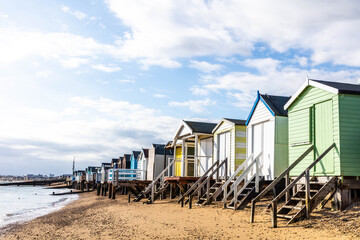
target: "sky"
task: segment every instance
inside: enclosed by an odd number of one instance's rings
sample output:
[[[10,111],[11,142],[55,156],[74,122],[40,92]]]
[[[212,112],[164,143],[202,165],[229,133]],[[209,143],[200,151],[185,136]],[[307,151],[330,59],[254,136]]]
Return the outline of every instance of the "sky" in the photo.
[[[0,174],[10,174],[21,175],[26,173],[57,174],[70,173],[74,156],[77,170],[109,161],[133,150],[150,147],[152,143],[164,143],[171,140],[182,119],[215,122],[223,118],[247,119],[258,90],[262,93],[291,96],[307,78],[356,83],[360,77],[360,3],[356,1],[309,1],[173,0],[104,0],[55,1],[39,0],[0,0]]]

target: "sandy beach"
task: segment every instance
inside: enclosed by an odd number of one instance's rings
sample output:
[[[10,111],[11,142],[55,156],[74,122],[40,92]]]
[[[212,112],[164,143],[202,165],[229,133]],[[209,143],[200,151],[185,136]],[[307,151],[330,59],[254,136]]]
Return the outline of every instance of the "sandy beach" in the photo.
[[[277,230],[270,227],[269,214],[263,213],[264,209],[258,208],[260,214],[256,214],[256,224],[249,224],[249,209],[235,212],[230,210],[225,210],[217,206],[200,207],[196,206],[192,209],[182,208],[176,204],[176,200],[165,200],[159,201],[152,205],[147,205],[140,203],[127,203],[127,196],[119,196],[115,201],[104,197],[98,197],[93,193],[81,194],[79,199],[59,211],[51,213],[24,224],[17,224],[10,226],[0,235],[0,239],[236,239],[328,239],[353,239],[359,236],[358,232],[350,230],[358,228],[358,222],[350,220],[351,213],[331,212],[329,209],[314,213],[312,219],[308,221],[304,221],[285,227],[282,222]],[[350,229],[344,228],[350,224]],[[347,218],[346,222],[342,218]]]

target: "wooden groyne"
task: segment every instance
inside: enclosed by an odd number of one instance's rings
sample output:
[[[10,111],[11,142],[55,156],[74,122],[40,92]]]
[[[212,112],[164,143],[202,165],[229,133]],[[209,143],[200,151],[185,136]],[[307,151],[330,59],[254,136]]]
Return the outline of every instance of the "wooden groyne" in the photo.
[[[53,183],[65,182],[66,179],[64,178],[60,178],[58,179],[54,179],[42,180],[26,181],[12,182],[4,183],[0,183],[0,186],[6,186],[17,185],[15,186],[28,185],[32,186],[39,185],[51,185]]]
[[[72,190],[69,192],[56,193],[54,192],[51,194],[49,195],[56,195],[54,196],[62,195],[77,194],[91,192],[94,190],[84,191],[72,191]]]

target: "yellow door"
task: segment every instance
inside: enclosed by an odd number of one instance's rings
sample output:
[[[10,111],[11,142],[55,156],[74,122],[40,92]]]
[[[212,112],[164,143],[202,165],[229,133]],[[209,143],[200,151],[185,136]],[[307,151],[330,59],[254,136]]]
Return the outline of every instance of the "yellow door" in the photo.
[[[181,167],[182,151],[182,147],[177,147],[176,150],[175,168],[175,176],[181,176]]]

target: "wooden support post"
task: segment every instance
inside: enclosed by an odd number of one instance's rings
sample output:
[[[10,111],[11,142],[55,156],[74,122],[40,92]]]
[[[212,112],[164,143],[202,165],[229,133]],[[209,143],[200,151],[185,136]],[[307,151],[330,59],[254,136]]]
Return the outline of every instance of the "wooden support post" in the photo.
[[[237,208],[238,198],[238,186],[234,184],[233,188],[234,190],[234,196],[233,200],[234,204],[234,210],[235,212]]]
[[[343,210],[347,208],[351,203],[351,190],[349,189],[337,189],[337,190],[334,196],[334,209],[337,210]]]
[[[289,173],[287,173],[285,179],[285,188],[287,188],[287,187],[290,183],[290,177]],[[286,201],[287,203],[290,199],[290,190],[287,191],[285,197],[286,195]]]
[[[192,203],[193,197],[190,193],[189,200],[189,209],[193,208],[192,207]]]
[[[100,196],[100,192],[101,188],[99,183],[98,182],[96,188],[97,186],[97,196]]]
[[[170,186],[170,190],[169,197],[171,199],[173,199],[173,184],[172,183],[168,184],[170,185],[169,188]]]
[[[154,203],[155,193],[155,185],[154,183],[151,187],[151,203],[153,204]]]
[[[210,198],[210,178],[211,177],[207,178],[207,193],[206,196],[208,202]]]
[[[109,193],[108,197],[111,198],[112,196],[112,185],[114,184],[110,183],[109,186]]]
[[[274,202],[272,204],[271,212],[271,216],[272,226],[273,228],[277,228],[277,204],[278,203]]]
[[[252,201],[251,204],[251,212],[250,219],[250,223],[254,223],[255,208],[255,203],[256,205],[255,201]]]
[[[306,218],[309,219],[310,215],[310,210],[311,212],[310,205],[310,181],[309,170],[308,168],[305,172],[305,196],[306,212]]]
[[[113,185],[112,194],[112,199],[113,199],[117,198],[115,197],[116,193],[116,188],[118,187],[114,186]]]
[[[226,208],[227,206],[227,186],[225,186],[223,193],[223,208]]]
[[[105,184],[101,183],[101,196],[104,196],[104,185]]]

